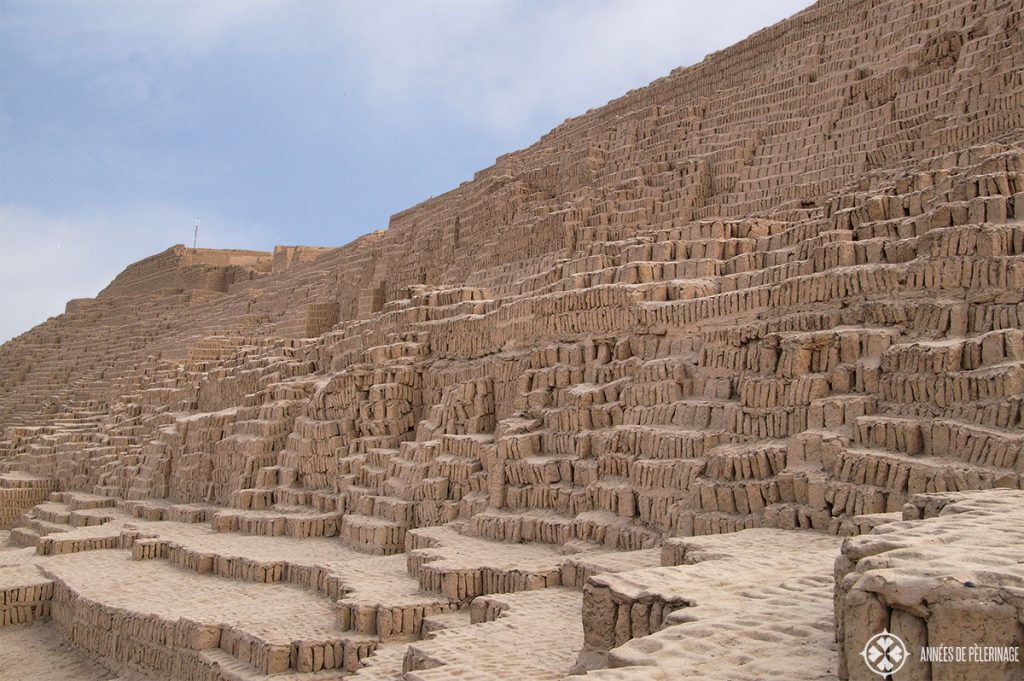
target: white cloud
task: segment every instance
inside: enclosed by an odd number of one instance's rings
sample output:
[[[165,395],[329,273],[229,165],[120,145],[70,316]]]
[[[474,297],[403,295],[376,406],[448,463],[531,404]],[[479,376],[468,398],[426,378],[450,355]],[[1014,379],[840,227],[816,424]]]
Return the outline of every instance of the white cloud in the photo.
[[[194,217],[177,208],[156,206],[121,206],[106,212],[68,215],[44,214],[22,207],[3,205],[0,209],[0,240],[4,245],[0,260],[0,289],[6,293],[0,301],[0,343],[20,334],[49,317],[63,312],[67,301],[74,298],[93,297],[129,264],[179,243],[192,244]],[[202,219],[199,246],[215,248],[272,248],[267,230],[257,225],[241,225],[211,214]]]
[[[125,2],[121,0],[93,0],[89,2],[64,2],[58,6],[44,3],[7,6],[4,16],[9,36],[17,40],[11,49],[28,51],[37,61],[52,64],[81,59],[104,60],[141,51],[156,51],[167,57],[194,57],[221,45],[235,32],[276,21],[284,11],[294,7],[297,0],[189,0]]]
[[[327,47],[315,73],[305,74],[323,88],[335,88],[342,60],[355,67],[367,92],[384,105],[407,107],[409,116],[417,116],[416,104],[440,105],[468,122],[504,132],[552,111],[575,115],[726,46],[809,5],[811,0],[731,0],[728,4],[710,0],[565,0],[561,2],[521,2],[517,0],[352,1],[340,3],[309,0],[176,0],[172,2],[95,2],[62,5],[72,16],[56,21],[46,12],[9,16],[9,34],[20,38],[14,49],[28,49],[36,59],[45,61],[106,60],[111,70],[95,85],[112,96],[137,99],[151,96],[149,77],[161,67],[153,58],[179,64],[195,61],[228,44],[235,51],[279,55],[282,63],[312,46]],[[141,54],[146,55],[146,65],[131,62]]]
[[[677,66],[695,63],[706,54],[726,46],[809,5],[808,0],[735,0],[726,4],[701,0],[649,0],[642,2],[620,0],[550,3],[499,1],[450,0],[446,2],[413,4],[384,2],[372,6],[343,4],[336,25],[344,34],[347,53],[362,64],[372,95],[398,105],[437,94],[453,111],[470,122],[505,130],[517,127],[539,113],[560,111],[575,115],[664,75]]]

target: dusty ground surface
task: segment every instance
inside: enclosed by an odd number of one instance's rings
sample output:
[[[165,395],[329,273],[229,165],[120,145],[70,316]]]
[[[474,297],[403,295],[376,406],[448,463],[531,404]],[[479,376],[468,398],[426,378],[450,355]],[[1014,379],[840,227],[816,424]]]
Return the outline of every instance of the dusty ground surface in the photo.
[[[113,681],[120,678],[96,660],[72,645],[50,623],[36,622],[28,624],[0,628],[0,679],[11,681]]]

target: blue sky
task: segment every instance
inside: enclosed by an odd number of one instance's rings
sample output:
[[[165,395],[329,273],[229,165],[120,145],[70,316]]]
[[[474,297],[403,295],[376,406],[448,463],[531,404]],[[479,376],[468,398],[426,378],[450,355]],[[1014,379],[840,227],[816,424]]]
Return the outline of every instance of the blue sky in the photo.
[[[341,245],[364,233],[386,227],[390,215],[459,184],[506,152],[527,146],[557,124],[728,45],[807,6],[810,0],[534,0],[334,1],[302,0],[0,0],[0,291],[0,343],[60,312],[69,298],[92,296],[129,263],[178,243],[191,243],[194,218],[201,218],[199,246],[270,249],[276,244]]]

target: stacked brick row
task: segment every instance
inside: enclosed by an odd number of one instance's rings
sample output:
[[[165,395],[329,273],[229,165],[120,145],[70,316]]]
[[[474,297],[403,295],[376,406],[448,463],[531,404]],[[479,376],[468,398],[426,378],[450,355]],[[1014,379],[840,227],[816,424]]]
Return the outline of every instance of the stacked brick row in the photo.
[[[394,217],[390,228],[327,252],[286,249],[267,254],[197,252],[177,248],[131,267],[94,301],[82,302],[0,349],[0,471],[23,471],[41,480],[39,489],[103,493],[142,517],[198,519],[220,532],[301,538],[325,537],[367,554],[411,553],[410,571],[435,600],[360,601],[340,609],[343,629],[381,638],[415,635],[428,615],[486,592],[556,586],[565,578],[561,565],[455,567],[422,558],[424,531],[447,524],[465,540],[652,550],[671,536],[712,535],[756,528],[800,528],[836,535],[863,534],[920,494],[1021,487],[1024,470],[1024,163],[1021,9],[1007,0],[908,3],[895,0],[825,0],[786,22],[559,127],[528,149],[501,158],[473,181]],[[591,628],[603,649],[658,631],[680,599],[603,598]],[[366,653],[316,647],[270,651],[241,637],[221,642],[261,671],[335,666]],[[138,556],[254,581],[277,581],[280,566],[202,556],[145,538],[132,546]],[[59,592],[65,634],[92,651],[128,639],[161,670],[166,643],[129,633],[89,639],[90,617]],[[125,545],[121,535],[43,536],[51,517],[40,507],[18,535],[51,553]],[[13,487],[0,501],[0,519],[11,519],[46,495]],[[197,650],[186,657],[197,670],[210,658]]]

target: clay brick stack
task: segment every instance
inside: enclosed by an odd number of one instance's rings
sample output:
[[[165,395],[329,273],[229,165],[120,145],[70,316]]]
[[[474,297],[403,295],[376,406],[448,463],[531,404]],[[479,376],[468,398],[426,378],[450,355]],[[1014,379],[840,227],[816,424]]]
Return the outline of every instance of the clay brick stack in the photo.
[[[48,498],[53,489],[53,483],[51,479],[16,473],[0,474],[0,528],[8,528],[25,511]]]
[[[838,625],[840,657],[808,653],[824,674],[859,674],[851,660],[866,632],[856,598],[889,599],[864,585],[872,569],[851,541],[840,551],[838,537],[886,534],[912,508],[952,493],[1008,495],[984,509],[995,518],[1020,499],[1024,461],[1024,11],[1017,0],[826,0],[729,48],[559,126],[527,149],[503,156],[468,183],[394,216],[389,227],[340,248],[277,247],[273,253],[173,248],[126,268],[97,298],[70,301],[65,312],[0,347],[0,527],[17,564],[61,566],[46,592],[58,631],[113,666],[185,678],[356,668],[370,678],[485,678],[494,660],[473,671],[467,654],[488,631],[515,630],[529,609],[573,628],[576,651],[551,648],[549,661],[519,670],[525,678],[561,678],[577,652],[576,671],[612,664],[634,679],[673,664],[671,656],[644,656],[640,638],[686,657],[711,678],[710,663],[685,643],[685,583],[714,594],[714,571],[754,565],[766,587],[806,595],[776,600],[793,618],[807,616],[812,639]],[[163,601],[139,603],[139,624],[91,638],[82,628],[132,604],[76,586],[108,551],[157,567],[129,569],[207,595],[209,580],[253,582],[239,594],[280,581],[311,590],[338,615],[306,640],[247,619],[200,644]],[[739,591],[698,614],[723,632],[763,641],[738,618],[753,607]],[[871,605],[870,621],[947,631],[951,620],[927,620],[910,604],[900,612]],[[843,567],[834,616],[825,608],[832,576],[822,567],[841,554]],[[730,557],[697,569],[684,569],[688,546]],[[529,598],[487,599],[492,594],[555,588],[549,606]],[[892,553],[892,568],[912,579],[916,566]],[[911,529],[899,540],[912,548],[932,531]],[[923,526],[966,533],[965,526],[930,518]],[[927,559],[939,572],[952,570],[940,551]],[[30,598],[24,607],[45,620],[51,611]],[[1012,567],[1001,566],[999,580],[1020,583]],[[771,658],[760,674],[786,676]]]

